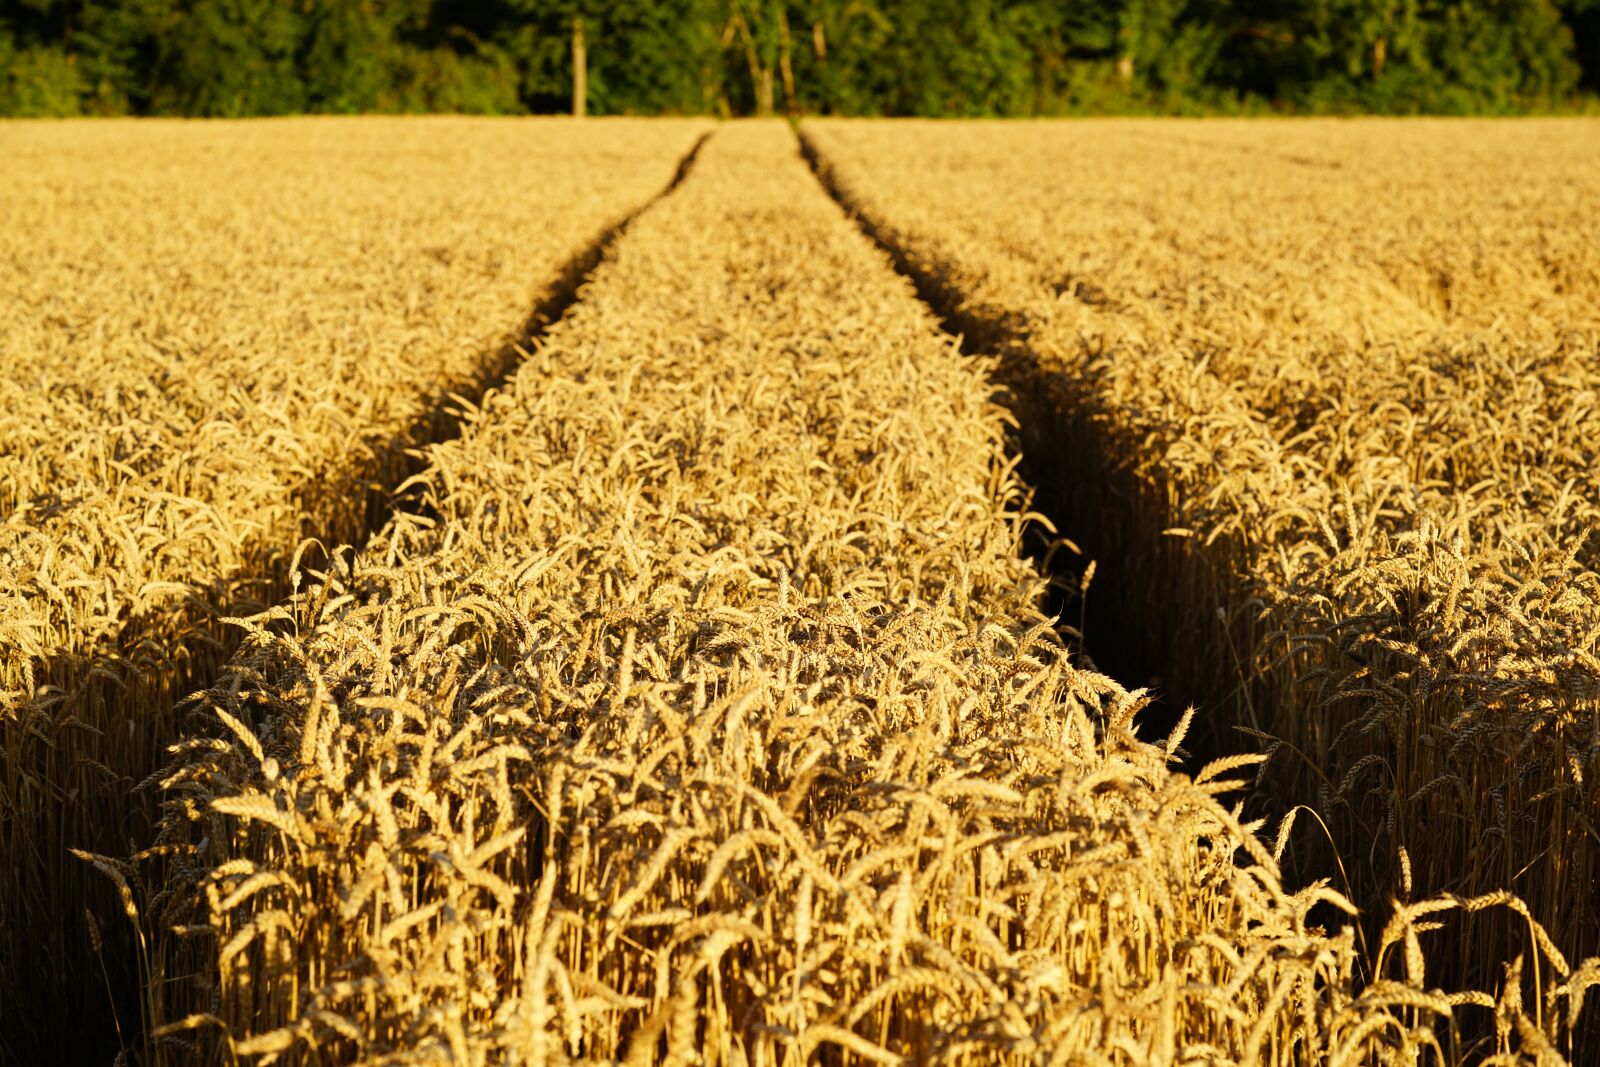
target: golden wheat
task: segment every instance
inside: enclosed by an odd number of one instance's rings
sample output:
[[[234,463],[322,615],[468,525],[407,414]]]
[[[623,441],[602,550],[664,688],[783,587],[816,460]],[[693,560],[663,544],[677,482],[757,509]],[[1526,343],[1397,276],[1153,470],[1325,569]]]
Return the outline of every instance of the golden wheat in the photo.
[[[1561,1064],[1586,1055],[1584,997],[1600,980],[1592,893],[1600,623],[1594,544],[1600,256],[1584,239],[1600,147],[1590,124],[807,124],[812,161],[980,356],[967,357],[818,184],[781,123],[722,125],[683,177],[697,123],[299,120],[250,124],[14,124],[0,146],[30,166],[0,213],[0,269],[14,313],[1,315],[0,620],[5,735],[0,1055],[74,1056],[92,1042],[34,1003],[78,1004],[128,973],[139,1002],[119,1005],[124,1060],[141,1063],[920,1063]],[[1309,803],[1259,819],[1264,752],[1181,768],[1189,713],[1166,738],[1139,737],[1151,696],[1099,674],[1044,615],[1048,578],[1020,552],[1034,520],[1015,448],[1073,537],[1096,553],[1076,585],[1120,599],[1152,669],[1206,702],[1199,733],[1226,716],[1277,747],[1265,779]],[[1490,168],[1509,152],[1522,163],[1515,188]]]
[[[1476,1011],[1495,1021],[1498,1054],[1556,1064],[1595,967],[1574,968],[1545,940],[1517,961],[1539,972],[1538,1001],[1430,988],[1423,946],[1444,914],[1508,910],[1537,931],[1515,898],[1403,900],[1376,943],[1365,983],[1352,925],[1328,933],[1310,914],[1350,909],[1325,881],[1288,891],[1276,864],[1293,828],[1272,838],[1220,800],[1252,775],[1257,756],[1219,761],[1191,778],[1172,769],[1180,735],[1154,746],[1133,732],[1145,698],[1074,664],[1038,607],[1045,580],[1017,553],[1027,514],[985,360],[963,359],[909,290],[812,181],[781,124],[722,128],[681,187],[634,221],[563,320],[501,390],[470,411],[460,439],[429,449],[416,511],[398,513],[365,547],[308,570],[290,603],[245,621],[249,640],[195,709],[207,727],[173,751],[161,847],[108,872],[127,884],[150,944],[153,1058],[376,1063],[1455,1063],[1455,1019]]]
[[[1085,525],[1072,529],[1106,569],[1098,581],[1133,619],[1155,622],[1149,645],[1172,687],[1277,745],[1280,780],[1328,815],[1362,902],[1379,905],[1402,884],[1475,898],[1513,889],[1568,954],[1600,952],[1600,843],[1594,817],[1600,802],[1600,544],[1590,534],[1600,519],[1600,253],[1591,239],[1600,198],[1600,126],[1586,120],[1518,123],[1058,123],[970,125],[807,123],[807,135],[830,180],[978,344],[1001,353],[1029,450]],[[1501,967],[1530,944],[1523,916],[1502,908],[1434,951],[1435,974],[1480,987],[1505,982]]]
[[[695,123],[494,122],[450,119],[353,122],[6,124],[0,131],[9,189],[0,207],[0,721],[4,750],[0,787],[0,1055],[64,1057],[90,1027],[48,1007],[106,999],[83,919],[85,905],[115,916],[99,878],[67,848],[121,853],[148,843],[154,798],[132,787],[157,769],[180,728],[171,711],[181,696],[209,680],[237,641],[224,617],[253,612],[286,594],[291,551],[306,536],[334,544],[364,537],[389,488],[411,468],[406,451],[445,427],[449,393],[476,390],[503,366],[528,314],[574,280],[574,264],[606,229],[665,187],[700,128]]]

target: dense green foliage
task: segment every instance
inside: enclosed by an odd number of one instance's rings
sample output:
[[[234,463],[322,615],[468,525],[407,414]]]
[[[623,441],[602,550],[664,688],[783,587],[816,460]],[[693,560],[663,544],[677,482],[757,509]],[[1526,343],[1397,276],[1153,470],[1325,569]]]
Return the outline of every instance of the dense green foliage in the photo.
[[[706,0],[0,0],[0,113],[29,115],[100,114],[256,115],[294,112],[447,111],[498,113],[561,111],[571,106],[574,22],[584,25],[590,113],[656,112],[1013,115],[1086,112],[1226,110],[1504,112],[1561,107],[1600,76],[1600,0]]]

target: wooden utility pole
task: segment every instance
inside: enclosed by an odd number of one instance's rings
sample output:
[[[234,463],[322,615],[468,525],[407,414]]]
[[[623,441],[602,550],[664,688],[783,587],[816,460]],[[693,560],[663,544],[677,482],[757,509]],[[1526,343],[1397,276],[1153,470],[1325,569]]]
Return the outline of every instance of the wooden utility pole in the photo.
[[[587,110],[587,63],[583,21],[581,17],[574,17],[572,32],[572,113],[574,117],[583,118]]]

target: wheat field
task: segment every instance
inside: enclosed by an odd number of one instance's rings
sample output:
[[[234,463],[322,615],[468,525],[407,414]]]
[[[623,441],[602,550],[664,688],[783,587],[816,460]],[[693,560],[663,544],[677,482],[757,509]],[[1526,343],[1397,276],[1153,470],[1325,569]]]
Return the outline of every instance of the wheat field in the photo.
[[[22,1059],[68,1055],[24,1035],[54,999],[105,1005],[105,980],[93,955],[83,909],[93,907],[102,927],[119,911],[69,847],[121,854],[151,834],[158,798],[139,788],[185,731],[173,709],[189,691],[210,681],[239,638],[224,619],[260,610],[287,595],[294,546],[309,536],[331,546],[365,537],[391,489],[415,467],[406,452],[448,428],[452,393],[475,393],[505,366],[526,321],[570,285],[600,235],[665,188],[702,123],[509,124],[458,120],[295,121],[256,123],[0,124],[9,187],[0,207],[0,451],[0,675],[0,1016],[7,1020],[0,1046]]]
[[[0,1058],[263,1064],[1415,1064],[1584,1062],[1600,974],[1594,905],[1599,613],[1592,527],[1600,259],[1587,240],[1600,128],[1587,123],[1453,124],[918,123],[617,121],[358,120],[0,125],[0,145],[36,163],[0,227],[6,415],[0,417],[5,762]],[[109,1038],[49,1001],[105,1002]],[[1061,585],[1107,609],[1055,618]],[[1027,546],[1043,528],[1070,543],[1048,558]]]
[[[1108,124],[968,127],[959,139],[928,125],[807,124],[817,163],[955,320],[1004,359],[1032,449],[1069,498],[1064,510],[1104,520],[1081,529],[1116,597],[1146,603],[1136,616],[1164,621],[1146,646],[1173,686],[1273,749],[1284,794],[1324,814],[1349,865],[1354,895],[1369,911],[1396,894],[1402,876],[1424,893],[1516,892],[1568,953],[1600,952],[1600,792],[1600,582],[1596,579],[1600,412],[1600,256],[1590,239],[1600,202],[1600,128],[1589,122],[1375,122]],[[1507,914],[1465,928],[1440,961],[1452,979],[1483,985],[1528,942],[1525,924]]]

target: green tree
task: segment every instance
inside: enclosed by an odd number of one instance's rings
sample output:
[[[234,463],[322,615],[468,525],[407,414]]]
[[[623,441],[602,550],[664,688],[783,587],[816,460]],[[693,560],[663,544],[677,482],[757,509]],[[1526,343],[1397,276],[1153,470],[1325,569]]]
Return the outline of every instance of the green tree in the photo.
[[[981,116],[1025,113],[1031,95],[1027,81],[1027,54],[1006,21],[1004,5],[994,0],[900,0],[882,5],[892,25],[893,34],[882,53],[882,64],[878,79],[883,108],[890,113],[929,116]]]
[[[712,109],[720,82],[719,16],[724,5],[718,0],[615,0],[609,3],[583,0],[508,0],[506,16],[495,39],[517,65],[522,100],[536,112],[565,112],[571,107],[571,40],[573,19],[582,18],[588,58],[588,97],[590,114],[703,112]]]
[[[1431,54],[1433,69],[1444,83],[1461,87],[1461,111],[1510,111],[1532,106],[1545,106],[1567,96],[1576,88],[1580,71],[1571,56],[1572,37],[1550,0],[1483,0],[1442,5]]]
[[[894,25],[883,5],[872,0],[812,0],[791,5],[792,60],[796,81],[796,93],[801,111],[826,114],[871,114],[883,109],[882,95],[887,84],[883,54],[894,34]]]
[[[81,113],[84,85],[81,71],[76,62],[76,57],[57,48],[39,47],[16,48],[9,37],[0,37],[0,114],[29,117],[71,116]]]
[[[394,109],[399,105],[396,88],[406,57],[398,36],[401,25],[417,13],[395,5],[382,5],[366,0],[320,0],[307,17],[306,36],[300,60],[307,107],[319,111],[350,113]]]
[[[602,114],[645,113],[694,113],[712,110],[721,81],[719,24],[723,4],[717,0],[616,0],[610,3],[593,5],[603,13],[603,18],[586,17],[585,26],[596,25],[589,44],[591,75],[590,98],[592,111]]]
[[[150,94],[151,109],[158,113],[235,117],[289,113],[304,110],[309,99],[295,60],[309,29],[301,5],[293,0],[195,0],[161,43],[160,84]]]
[[[81,6],[72,43],[83,69],[86,87],[86,110],[103,114],[140,113],[150,110],[152,93],[159,84],[163,46],[183,13],[174,0],[87,0]]]
[[[142,113],[245,115],[314,111],[432,110],[565,112],[571,108],[573,23],[582,18],[588,49],[588,104],[593,113],[664,112],[1004,115],[1135,109],[1202,110],[1269,102],[1299,110],[1506,112],[1561,104],[1580,84],[1600,89],[1600,0],[472,0],[0,0],[0,108],[9,114]]]
[[[1292,21],[1298,54],[1282,65],[1283,75],[1273,94],[1313,107],[1389,111],[1503,111],[1550,104],[1571,95],[1580,72],[1571,58],[1572,39],[1558,9],[1546,0],[1312,0],[1300,6]]]

